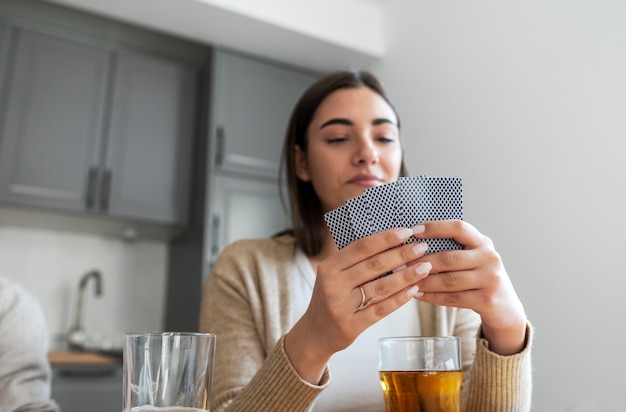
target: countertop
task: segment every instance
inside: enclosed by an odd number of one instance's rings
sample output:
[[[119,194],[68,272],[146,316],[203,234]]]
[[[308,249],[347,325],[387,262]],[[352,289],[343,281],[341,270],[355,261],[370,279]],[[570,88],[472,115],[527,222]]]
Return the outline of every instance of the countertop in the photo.
[[[82,351],[73,351],[67,350],[65,351],[53,351],[48,353],[48,359],[51,365],[122,365],[122,357],[116,354],[111,354],[98,352]]]

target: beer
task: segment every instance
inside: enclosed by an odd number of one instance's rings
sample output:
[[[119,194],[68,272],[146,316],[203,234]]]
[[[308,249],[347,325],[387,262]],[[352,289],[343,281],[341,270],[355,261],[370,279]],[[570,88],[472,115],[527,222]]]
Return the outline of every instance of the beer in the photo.
[[[379,371],[380,381],[384,396],[385,412],[461,412],[461,388],[463,376],[463,371]]]

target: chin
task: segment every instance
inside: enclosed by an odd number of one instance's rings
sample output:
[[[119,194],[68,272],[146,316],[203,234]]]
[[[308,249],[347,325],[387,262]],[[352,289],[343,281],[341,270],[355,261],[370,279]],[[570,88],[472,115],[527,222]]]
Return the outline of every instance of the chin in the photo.
[[[364,191],[369,187],[361,187],[358,189],[354,189],[347,192],[345,197],[341,203],[336,207],[338,207],[344,204],[350,198],[356,197],[360,196],[364,194]]]

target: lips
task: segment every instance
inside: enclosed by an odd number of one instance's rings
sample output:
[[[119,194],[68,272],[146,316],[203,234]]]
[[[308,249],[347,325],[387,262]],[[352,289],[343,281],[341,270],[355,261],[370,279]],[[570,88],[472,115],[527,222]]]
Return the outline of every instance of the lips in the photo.
[[[372,187],[380,185],[384,182],[378,177],[374,175],[368,174],[360,174],[355,176],[348,181],[348,183],[355,184],[363,186]]]

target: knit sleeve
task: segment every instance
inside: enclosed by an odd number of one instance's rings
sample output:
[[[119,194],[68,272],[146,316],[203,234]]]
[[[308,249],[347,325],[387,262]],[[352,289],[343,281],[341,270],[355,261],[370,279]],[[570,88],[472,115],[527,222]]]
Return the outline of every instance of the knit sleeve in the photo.
[[[251,244],[237,244],[226,249],[220,257],[204,287],[200,317],[200,331],[213,333],[217,335],[211,410],[218,412],[247,412],[255,410],[280,411],[308,411],[318,394],[328,385],[331,376],[326,369],[320,385],[312,385],[301,378],[292,366],[283,348],[283,337],[279,334],[275,340],[270,340],[264,330],[270,327],[271,320],[261,314],[260,306],[267,306],[269,302],[259,301],[259,279],[251,272],[260,270],[260,260],[255,260],[250,256]]]
[[[300,377],[292,366],[284,350],[283,342],[285,337],[282,337],[249,383],[241,391],[230,394],[228,401],[222,402],[222,406],[216,411],[237,411],[241,412],[255,410],[261,411],[290,412],[308,411],[316,398],[330,382],[330,373],[327,367],[324,372],[321,381],[318,385],[313,385],[305,381]]]
[[[469,373],[464,402],[464,412],[521,412],[530,411],[531,403],[532,380],[531,375],[531,351],[533,336],[533,328],[527,324],[526,341],[525,348],[519,353],[508,356],[502,356],[490,351],[488,341],[478,335],[474,363]]]

